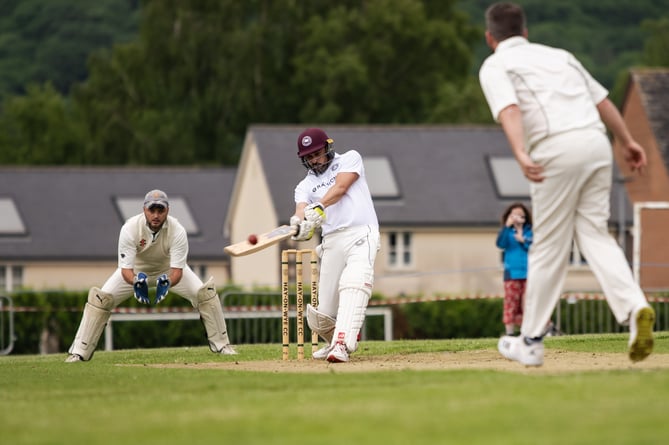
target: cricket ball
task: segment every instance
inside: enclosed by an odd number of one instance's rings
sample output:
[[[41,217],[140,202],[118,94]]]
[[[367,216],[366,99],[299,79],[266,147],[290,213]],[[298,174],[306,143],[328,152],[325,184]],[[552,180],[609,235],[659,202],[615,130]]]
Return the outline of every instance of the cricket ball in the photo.
[[[256,235],[252,234],[248,236],[248,242],[253,245],[255,245],[258,241],[258,239]]]

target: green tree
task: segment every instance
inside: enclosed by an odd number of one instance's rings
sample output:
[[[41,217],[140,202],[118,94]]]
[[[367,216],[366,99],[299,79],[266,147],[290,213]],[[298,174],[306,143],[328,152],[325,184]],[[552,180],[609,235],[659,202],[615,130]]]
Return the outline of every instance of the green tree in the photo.
[[[165,164],[214,162],[235,165],[248,124],[260,122],[354,122],[359,123],[392,122],[423,123],[440,100],[436,92],[445,84],[466,80],[471,60],[470,44],[479,36],[462,15],[452,12],[452,2],[426,2],[428,8],[419,0],[380,0],[339,2],[276,0],[223,1],[211,2],[163,0],[145,2],[139,41],[117,46],[110,52],[100,52],[89,60],[89,79],[74,90],[73,98],[86,117],[87,133],[93,136],[92,160],[115,163]]]
[[[647,20],[642,23],[642,28],[650,34],[645,42],[643,56],[642,60],[643,64],[648,66],[665,67],[669,66],[669,17],[664,17],[657,20]]]
[[[24,94],[29,84],[50,82],[60,93],[67,93],[72,83],[86,79],[85,65],[88,54],[96,48],[109,47],[114,43],[131,39],[136,34],[138,5],[136,0],[97,0],[93,2],[62,0],[3,0],[0,18],[0,97],[13,94]]]
[[[669,0],[593,0],[589,1],[577,0],[568,1],[524,0],[514,0],[524,7],[527,17],[530,41],[564,48],[574,53],[595,78],[608,88],[612,88],[620,71],[640,63],[642,54],[645,36],[641,24],[645,20],[665,16],[669,8]],[[490,0],[463,0],[458,3],[458,8],[467,13],[474,24],[484,26],[484,11],[494,1]],[[475,61],[472,67],[472,72],[477,73],[483,60],[490,52],[481,36],[479,43],[475,48]]]
[[[85,163],[82,141],[86,140],[81,122],[73,108],[54,88],[49,82],[43,86],[32,85],[27,87],[26,96],[14,96],[6,100],[3,107],[4,111],[0,118],[0,163],[5,164],[33,165],[66,164],[80,164]]]
[[[441,16],[429,14],[423,2],[407,0],[379,0],[367,2],[357,9],[341,7],[332,8],[326,16],[312,16],[306,24],[304,40],[298,46],[294,61],[293,91],[298,93],[301,106],[298,115],[301,121],[375,123],[411,123],[424,122],[438,102],[436,93],[442,85],[460,81],[467,76],[472,59],[470,48],[478,37],[476,30],[467,23],[463,15],[457,15],[442,5],[454,2],[442,2]]]

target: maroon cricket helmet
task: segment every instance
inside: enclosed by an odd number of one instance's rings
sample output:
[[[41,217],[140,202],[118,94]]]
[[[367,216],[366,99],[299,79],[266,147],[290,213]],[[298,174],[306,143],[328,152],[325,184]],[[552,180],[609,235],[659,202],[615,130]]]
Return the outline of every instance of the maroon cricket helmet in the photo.
[[[331,140],[324,131],[318,128],[308,128],[300,134],[297,141],[298,149],[298,157],[302,158],[307,155],[317,151],[325,147]]]

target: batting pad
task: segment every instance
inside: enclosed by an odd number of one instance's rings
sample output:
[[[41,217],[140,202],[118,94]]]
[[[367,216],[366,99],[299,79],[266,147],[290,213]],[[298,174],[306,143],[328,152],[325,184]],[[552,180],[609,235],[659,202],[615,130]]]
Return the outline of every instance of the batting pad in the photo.
[[[344,341],[349,352],[357,351],[358,335],[364,322],[366,310],[370,294],[366,289],[352,288],[345,288],[340,290],[340,300],[338,310],[334,335],[337,341]]]
[[[310,329],[315,332],[325,340],[329,344],[331,343],[336,323],[335,319],[325,314],[320,312],[310,304],[307,304],[306,309],[306,313],[307,323]]]

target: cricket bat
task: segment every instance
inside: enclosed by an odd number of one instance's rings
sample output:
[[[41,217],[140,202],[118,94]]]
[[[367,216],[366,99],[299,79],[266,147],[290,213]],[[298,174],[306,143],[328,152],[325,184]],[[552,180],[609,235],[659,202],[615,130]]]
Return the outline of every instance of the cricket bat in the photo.
[[[247,240],[226,246],[224,250],[227,254],[234,257],[247,255],[264,249],[280,242],[290,237],[294,234],[290,226],[286,225],[282,225],[269,232],[264,233],[257,236],[257,242],[253,245]]]

